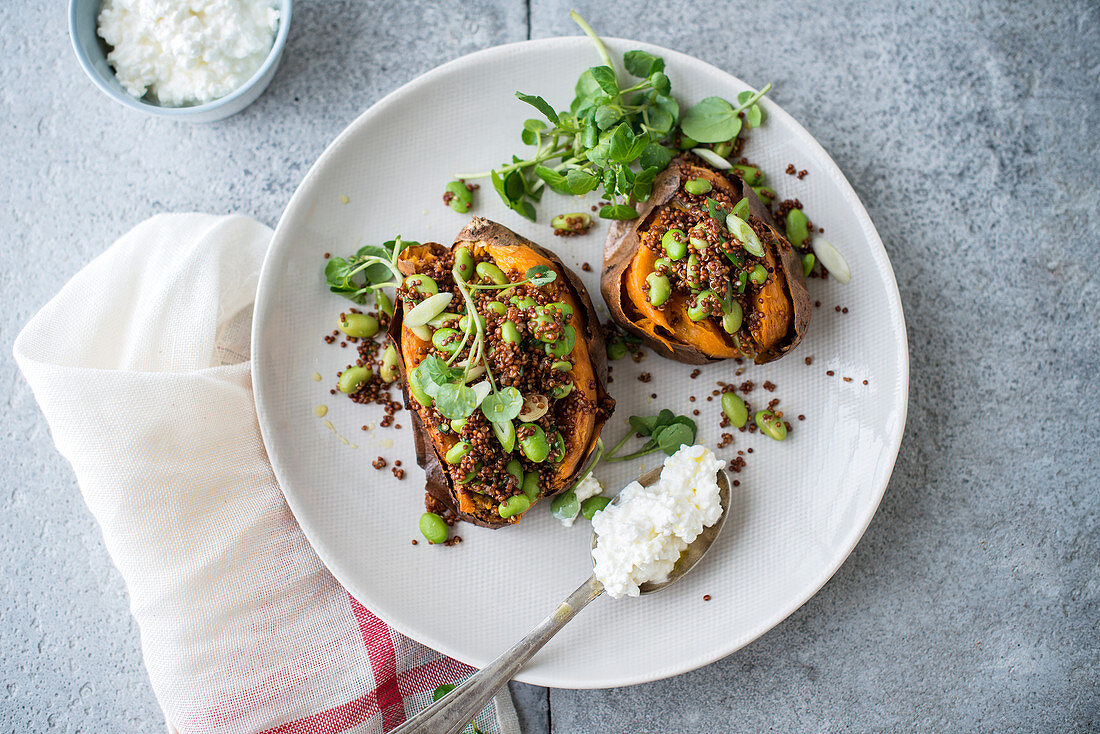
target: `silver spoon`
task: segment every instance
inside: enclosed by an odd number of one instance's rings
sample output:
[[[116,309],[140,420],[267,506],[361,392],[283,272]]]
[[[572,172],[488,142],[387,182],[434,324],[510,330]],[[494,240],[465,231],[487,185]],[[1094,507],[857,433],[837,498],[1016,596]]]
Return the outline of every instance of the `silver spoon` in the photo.
[[[425,734],[456,734],[462,731],[504,685],[518,673],[529,659],[590,602],[602,594],[605,589],[593,573],[547,617],[523,638],[486,667],[472,675],[445,696],[394,730],[389,734],[409,734],[416,731]],[[648,582],[639,586],[641,594],[650,594],[666,588],[684,576],[699,562],[718,536],[724,524],[730,505],[730,484],[725,472],[719,468],[717,475],[722,512],[718,520],[698,536],[681,555],[668,579],[661,582]],[[644,486],[650,486],[658,480],[661,471],[660,466],[637,480]],[[595,533],[591,544],[596,545]]]

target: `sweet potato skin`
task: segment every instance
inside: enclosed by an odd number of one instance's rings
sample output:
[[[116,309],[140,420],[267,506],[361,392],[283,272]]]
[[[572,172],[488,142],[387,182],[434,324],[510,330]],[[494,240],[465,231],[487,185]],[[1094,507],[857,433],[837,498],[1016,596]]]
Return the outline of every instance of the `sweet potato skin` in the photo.
[[[662,208],[674,199],[684,180],[703,177],[716,189],[726,191],[735,202],[747,196],[752,215],[766,224],[770,236],[765,256],[766,262],[778,274],[755,296],[754,309],[790,309],[789,326],[781,335],[765,329],[758,332],[764,348],[751,355],[758,364],[773,361],[796,347],[807,329],[812,308],[798,256],[777,229],[769,211],[750,188],[735,175],[727,176],[702,164],[694,156],[682,155],[674,160],[657,178],[650,199],[638,205],[637,219],[612,222],[607,236],[601,280],[601,292],[615,323],[639,337],[658,354],[687,364],[703,364],[743,355],[726,342],[715,326],[708,322],[693,323],[686,319],[686,298],[674,296],[663,312],[649,306],[640,285],[646,276],[642,238]],[[661,334],[658,326],[671,333]],[[676,339],[677,333],[689,338]]]
[[[532,265],[543,264],[552,267],[566,286],[568,301],[574,308],[572,323],[578,335],[575,347],[574,385],[596,405],[608,405],[607,382],[607,363],[602,334],[593,304],[579,278],[552,252],[518,235],[502,225],[480,217],[474,217],[455,239],[453,247],[463,246],[490,254],[506,272],[510,263],[514,269],[524,271]],[[411,413],[417,462],[424,469],[426,478],[425,490],[465,522],[494,529],[514,524],[502,518],[491,522],[471,513],[467,498],[473,493],[459,492],[452,484],[441,458],[456,438],[427,428],[421,415],[421,407],[408,389],[407,371],[415,367],[426,355],[429,344],[421,340],[402,323],[403,311],[397,308],[387,333],[402,357],[398,360],[405,406]],[[600,410],[579,427],[582,431],[587,428],[588,438],[569,447],[566,458],[557,471],[558,486],[554,493],[545,495],[545,499],[565,489],[578,475],[595,449],[596,441],[610,413]],[[409,252],[410,256],[437,256],[451,248],[434,243],[420,246],[428,250]],[[398,266],[407,276],[416,270],[412,262],[407,262]]]

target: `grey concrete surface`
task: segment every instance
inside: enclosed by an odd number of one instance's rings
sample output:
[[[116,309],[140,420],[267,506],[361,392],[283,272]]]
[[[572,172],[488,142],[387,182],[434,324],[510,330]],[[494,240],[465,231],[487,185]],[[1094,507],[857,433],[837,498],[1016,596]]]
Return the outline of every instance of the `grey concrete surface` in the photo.
[[[576,4],[601,33],[644,40],[692,53],[753,83],[773,82],[773,99],[803,123],[835,158],[863,199],[891,255],[905,306],[913,362],[907,435],[881,509],[854,554],[819,594],[765,637],[712,666],[659,683],[607,691],[553,691],[513,686],[526,732],[865,731],[1095,731],[1100,728],[1100,447],[1100,305],[1094,265],[1100,252],[1100,7],[1095,2],[687,3],[656,1]],[[159,731],[160,715],[146,678],[124,588],[9,351],[18,328],[78,269],[130,226],[159,211],[244,212],[273,225],[298,180],[327,143],[365,107],[406,80],[462,53],[504,42],[573,32],[561,0],[384,3],[299,0],[284,63],[267,94],[242,114],[211,126],[185,126],[138,116],[116,107],[85,81],[69,49],[62,2],[0,3],[4,137],[0,142],[0,285],[6,306],[0,317],[0,376],[9,396],[0,423],[0,731]]]

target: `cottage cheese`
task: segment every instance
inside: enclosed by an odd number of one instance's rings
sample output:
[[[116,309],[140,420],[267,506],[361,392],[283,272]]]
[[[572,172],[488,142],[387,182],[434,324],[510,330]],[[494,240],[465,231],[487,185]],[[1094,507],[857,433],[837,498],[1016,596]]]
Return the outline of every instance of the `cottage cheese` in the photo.
[[[229,94],[244,84],[261,67],[272,46],[280,15],[271,0],[105,0],[98,18],[98,34],[114,48],[107,57],[118,79],[127,92],[139,99],[149,93],[163,106],[180,106],[205,103]]]
[[[634,481],[622,490],[619,501],[593,516],[592,524],[597,536],[597,543],[592,552],[595,574],[609,595],[615,598],[638,595],[640,585],[648,581],[660,582],[667,579],[680,555],[702,530],[718,521],[722,511],[716,475],[722,464],[705,446],[685,446],[665,460],[660,479],[648,488]]]

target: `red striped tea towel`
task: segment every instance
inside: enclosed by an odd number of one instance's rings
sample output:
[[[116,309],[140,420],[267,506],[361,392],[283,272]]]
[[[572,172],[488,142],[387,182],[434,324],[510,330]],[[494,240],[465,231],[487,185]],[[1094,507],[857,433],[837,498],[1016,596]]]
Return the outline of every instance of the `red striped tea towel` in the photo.
[[[105,545],[127,584],[152,686],[170,727],[184,733],[277,732],[300,734],[386,732],[431,702],[432,689],[468,675],[470,668],[398,635],[347,594],[321,564],[290,513],[267,460],[254,411],[248,357],[252,306],[260,264],[272,231],[248,218],[190,214],[157,216],[133,229],[74,277],[25,327],[15,341],[14,354],[44,413],[59,451],[71,462],[84,498],[102,528]],[[480,714],[476,724],[485,732],[518,733],[518,722],[506,693]]]

